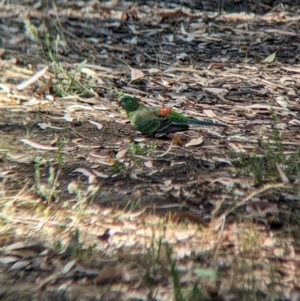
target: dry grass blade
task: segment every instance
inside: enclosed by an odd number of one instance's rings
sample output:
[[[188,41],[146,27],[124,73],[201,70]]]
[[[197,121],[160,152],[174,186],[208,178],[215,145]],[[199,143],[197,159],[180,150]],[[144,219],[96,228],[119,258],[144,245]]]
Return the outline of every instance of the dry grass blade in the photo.
[[[50,66],[47,66],[45,67],[33,75],[32,77],[25,81],[21,83],[16,86],[17,90],[22,90],[26,88],[28,86],[32,84],[38,80],[40,78],[46,74]]]

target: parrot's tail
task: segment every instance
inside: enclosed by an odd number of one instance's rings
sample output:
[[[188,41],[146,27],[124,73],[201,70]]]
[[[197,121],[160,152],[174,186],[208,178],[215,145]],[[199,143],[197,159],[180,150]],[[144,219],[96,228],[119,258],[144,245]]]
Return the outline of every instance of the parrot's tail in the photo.
[[[195,119],[191,119],[191,121],[190,119],[188,123],[189,125],[204,126],[215,126],[222,127],[226,127],[228,126],[218,123],[216,123],[208,121],[199,120]]]

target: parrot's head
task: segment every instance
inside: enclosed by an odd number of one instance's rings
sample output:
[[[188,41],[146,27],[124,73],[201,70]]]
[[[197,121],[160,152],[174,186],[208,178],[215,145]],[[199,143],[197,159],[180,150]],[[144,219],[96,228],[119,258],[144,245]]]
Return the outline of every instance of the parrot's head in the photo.
[[[120,105],[128,112],[136,111],[138,108],[140,104],[139,103],[136,99],[128,95],[121,95],[120,98]]]

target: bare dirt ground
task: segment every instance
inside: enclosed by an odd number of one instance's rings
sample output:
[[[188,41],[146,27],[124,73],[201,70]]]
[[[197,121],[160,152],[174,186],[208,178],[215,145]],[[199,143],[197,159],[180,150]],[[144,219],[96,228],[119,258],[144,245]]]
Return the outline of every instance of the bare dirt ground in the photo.
[[[300,22],[298,1],[290,1],[274,7],[265,2],[247,1],[248,5],[216,6],[213,1],[142,1],[138,2],[52,1],[1,1],[0,9],[0,300],[300,300],[299,197],[299,153]],[[212,120],[226,124],[227,128],[192,128],[187,132],[155,138],[146,137],[134,131],[117,103],[118,95],[121,91],[136,97],[149,106],[167,106],[195,118]]]

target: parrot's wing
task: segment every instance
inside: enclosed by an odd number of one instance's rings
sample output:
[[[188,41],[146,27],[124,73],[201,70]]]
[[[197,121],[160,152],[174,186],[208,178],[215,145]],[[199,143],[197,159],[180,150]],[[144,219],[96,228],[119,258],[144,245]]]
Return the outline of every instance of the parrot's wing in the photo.
[[[188,130],[189,129],[189,125],[185,124],[175,124],[168,122],[168,124],[163,127],[158,128],[156,132],[157,133],[174,133]]]
[[[182,131],[185,131],[189,129],[189,125],[181,122],[177,122],[177,121],[174,117],[173,120],[170,118],[168,117],[171,115],[167,115],[167,117],[165,117],[159,114],[160,126],[156,131],[156,133],[174,133]]]
[[[131,123],[136,129],[142,133],[147,134],[151,134],[155,132],[160,126],[160,120],[159,120],[157,111],[153,109],[144,107],[145,108],[138,109],[138,110],[131,113],[129,117]]]

